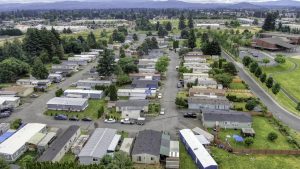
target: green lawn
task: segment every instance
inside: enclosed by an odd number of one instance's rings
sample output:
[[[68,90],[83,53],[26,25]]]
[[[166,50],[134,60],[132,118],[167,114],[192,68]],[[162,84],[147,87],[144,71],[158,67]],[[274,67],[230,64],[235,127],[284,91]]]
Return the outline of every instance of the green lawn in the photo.
[[[268,67],[262,66],[263,73],[264,71],[267,74],[279,72],[282,72],[287,71],[293,68],[294,67],[294,63],[291,61],[287,59],[286,62],[287,63],[276,65],[278,66],[266,66]]]
[[[256,135],[254,138],[254,144],[250,146],[250,148],[263,149],[293,149],[293,146],[287,142],[287,138],[280,133],[274,126],[271,120],[270,122],[268,118],[255,116],[254,118],[253,116],[253,122],[252,126],[256,133]],[[224,141],[227,135],[233,136],[231,135],[235,134],[240,135],[240,130],[226,129],[228,130],[223,129],[220,133],[220,138]],[[228,139],[231,145],[232,146],[236,148],[247,148],[244,143],[236,143],[233,139],[232,137]],[[274,132],[277,133],[278,137],[275,141],[276,142],[272,142],[267,139],[267,137],[270,132]]]
[[[300,164],[300,157],[298,156],[275,155],[237,155],[231,154],[223,150],[219,149],[215,147],[212,147],[212,154],[215,160],[218,164],[219,165],[219,169],[299,169],[300,167],[299,162]]]
[[[243,110],[241,111],[248,111],[245,107],[246,103],[244,102],[233,102],[234,108],[237,109],[242,108]]]
[[[179,146],[180,144],[180,169],[197,169],[197,168],[194,162],[191,157],[186,150],[183,144],[180,142]]]
[[[177,97],[184,98],[186,99],[187,98],[189,94],[188,91],[180,91],[177,93]]]
[[[62,163],[74,162],[75,160],[75,155],[73,153],[69,152],[67,152],[60,161]]]
[[[22,166],[26,165],[27,162],[37,159],[38,155],[36,151],[28,151],[24,153],[15,163],[16,164]]]
[[[231,84],[230,82],[229,88],[232,89],[247,89],[247,86],[243,83],[232,82]]]
[[[46,115],[53,116],[57,114],[63,114],[68,116],[69,117],[76,116],[81,119],[81,118],[88,117],[93,119],[97,119],[98,117],[96,116],[98,116],[97,112],[101,106],[105,106],[104,107],[106,111],[106,101],[104,100],[89,100],[89,105],[86,109],[85,111],[81,112],[71,112],[63,111],[47,110],[45,113]]]

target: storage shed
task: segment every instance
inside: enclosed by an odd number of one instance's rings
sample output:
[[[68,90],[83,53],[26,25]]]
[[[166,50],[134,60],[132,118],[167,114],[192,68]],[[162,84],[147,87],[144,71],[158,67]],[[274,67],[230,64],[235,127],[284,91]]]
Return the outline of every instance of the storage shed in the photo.
[[[88,99],[82,98],[71,98],[55,97],[47,102],[47,106],[49,110],[57,110],[74,111],[81,111],[85,110],[88,106]]]
[[[45,151],[53,141],[56,137],[56,133],[54,132],[48,132],[44,138],[38,143],[37,148],[39,153],[41,153]]]
[[[124,138],[120,148],[120,151],[122,151],[129,155],[131,154],[132,147],[134,139],[135,138]]]

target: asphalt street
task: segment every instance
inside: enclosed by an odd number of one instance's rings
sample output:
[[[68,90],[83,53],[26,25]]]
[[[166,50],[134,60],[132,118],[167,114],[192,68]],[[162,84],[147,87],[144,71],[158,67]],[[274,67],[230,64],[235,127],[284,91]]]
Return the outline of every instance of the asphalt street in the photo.
[[[290,127],[298,131],[300,131],[300,118],[292,113],[288,111],[285,109],[274,100],[257,82],[244,70],[244,66],[240,63],[237,62],[224,52],[222,52],[222,56],[223,56],[228,60],[232,62],[236,65],[237,70],[239,71],[238,75],[249,85],[249,87],[254,94],[267,106],[269,111],[276,117],[284,123]]]

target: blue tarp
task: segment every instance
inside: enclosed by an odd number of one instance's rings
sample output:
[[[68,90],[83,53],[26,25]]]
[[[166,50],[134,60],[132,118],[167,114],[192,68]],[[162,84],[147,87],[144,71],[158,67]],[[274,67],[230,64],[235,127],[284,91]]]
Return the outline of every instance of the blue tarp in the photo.
[[[12,136],[15,132],[5,132],[4,134],[0,136],[0,143],[4,142],[5,140]]]
[[[242,137],[238,135],[233,135],[233,139],[234,138],[236,142],[243,142],[244,141],[243,137]]]

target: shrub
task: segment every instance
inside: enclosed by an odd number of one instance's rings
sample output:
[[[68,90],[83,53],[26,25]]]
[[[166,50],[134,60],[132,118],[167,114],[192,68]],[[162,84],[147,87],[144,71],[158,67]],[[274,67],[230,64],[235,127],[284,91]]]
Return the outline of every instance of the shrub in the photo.
[[[58,97],[62,96],[64,92],[62,88],[58,89],[55,93],[55,96]]]
[[[250,100],[248,100],[245,106],[246,109],[250,111],[254,109],[257,105],[257,104],[256,100],[252,99]]]
[[[277,133],[273,132],[270,132],[268,135],[268,140],[272,141],[272,142],[276,140],[278,137]]]
[[[246,145],[247,147],[248,145],[248,147],[254,143],[254,139],[251,137],[247,137],[247,139],[246,137],[244,141]]]

